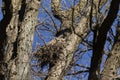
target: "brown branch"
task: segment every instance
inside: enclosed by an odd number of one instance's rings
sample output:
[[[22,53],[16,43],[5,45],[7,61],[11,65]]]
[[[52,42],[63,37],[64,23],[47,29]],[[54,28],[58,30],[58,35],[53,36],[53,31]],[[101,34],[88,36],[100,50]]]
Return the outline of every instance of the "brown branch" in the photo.
[[[119,8],[119,6],[120,0],[112,0],[109,12],[107,16],[101,26],[98,30],[98,34],[97,36],[94,32],[95,36],[94,34],[94,41],[93,46],[94,44],[93,49],[93,54],[91,62],[91,66],[90,71],[89,80],[96,80],[99,78],[97,77],[99,73],[100,65],[102,57],[102,53],[106,39],[107,33],[111,27],[113,23],[113,22],[115,19],[117,15]]]
[[[78,64],[73,65],[76,66],[78,66],[83,68],[90,69],[90,67]]]
[[[89,70],[80,70],[82,71],[78,71],[74,73],[71,73],[67,74],[67,76],[80,74],[81,73],[89,72]]]

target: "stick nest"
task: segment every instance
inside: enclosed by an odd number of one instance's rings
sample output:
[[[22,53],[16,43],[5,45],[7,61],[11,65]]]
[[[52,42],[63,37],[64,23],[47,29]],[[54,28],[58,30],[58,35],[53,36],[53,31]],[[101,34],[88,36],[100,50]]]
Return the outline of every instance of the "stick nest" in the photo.
[[[38,61],[40,64],[41,68],[42,68],[47,65],[49,64],[49,68],[53,66],[54,66],[54,65],[57,61],[58,58],[59,60],[59,56],[62,52],[63,54],[63,51],[66,45],[67,45],[65,40],[60,38],[56,38],[58,39],[54,39],[52,40],[44,46],[41,46],[38,51],[34,53],[34,55],[37,59],[38,57]]]

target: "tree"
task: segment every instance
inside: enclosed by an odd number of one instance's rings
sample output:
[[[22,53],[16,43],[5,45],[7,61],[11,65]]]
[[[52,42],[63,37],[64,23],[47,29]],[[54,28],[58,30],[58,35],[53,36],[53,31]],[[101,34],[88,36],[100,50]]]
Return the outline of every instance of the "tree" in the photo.
[[[102,59],[102,54],[103,56],[102,52],[104,48],[105,43],[107,35],[107,33],[111,27],[113,23],[113,22],[115,19],[117,15],[119,8],[119,3],[120,1],[119,0],[115,2],[115,1],[112,0],[111,3],[111,4],[108,14],[104,20],[101,25],[98,29],[99,30],[94,33],[98,32],[98,35],[95,34],[94,37],[93,50],[93,54],[91,62],[91,66],[89,79],[92,80],[96,80],[98,79],[97,75],[99,74],[101,59]],[[95,75],[97,76],[94,76]]]
[[[49,5],[50,7],[50,12],[42,2],[47,0],[17,0],[19,1],[11,0],[3,0],[2,8],[3,18],[0,22],[0,80],[30,80],[32,79],[31,75],[35,76],[38,75],[38,76],[45,75],[44,80],[63,80],[67,76],[71,76],[75,77],[76,75],[80,75],[85,73],[89,73],[88,80],[110,80],[118,78],[117,73],[119,66],[119,43],[119,28],[114,27],[115,29],[112,29],[113,24],[115,21],[115,19],[118,20],[118,15],[120,0],[70,0],[71,5],[68,8],[68,3],[64,4],[66,0],[51,0]],[[32,45],[34,30],[35,30],[39,37],[42,39],[44,44],[40,46],[32,53]],[[87,66],[80,64],[80,59],[84,52],[92,53],[88,64],[91,64]],[[43,31],[45,35],[46,31],[53,34],[53,38],[48,42],[44,41],[44,37],[40,31]],[[44,13],[49,17],[47,21],[45,17],[40,20],[37,19],[38,11],[40,5],[40,14]],[[113,48],[109,50],[109,54],[104,54],[107,50],[105,48],[108,41]],[[106,62],[102,63],[104,55],[108,56],[107,57]],[[75,66],[81,67],[76,69],[76,70],[72,72],[71,69],[77,67]],[[81,45],[87,47],[87,49],[80,48]],[[33,62],[32,64],[33,59],[37,60],[37,63]],[[104,65],[103,70],[101,69],[100,65]],[[48,68],[46,72],[44,72],[46,66]],[[114,36],[114,31],[113,30],[118,33]],[[45,12],[45,13],[41,11],[41,7]],[[92,36],[92,39],[88,39]],[[89,52],[90,49],[93,52]],[[56,25],[59,23],[61,25]],[[63,6],[66,5],[66,7]],[[112,40],[111,38],[112,35]]]
[[[37,61],[41,63],[38,64],[41,66],[42,69],[45,65],[49,64],[49,67],[48,74],[45,79],[46,80],[63,80],[67,72],[71,68],[69,68],[72,63],[73,63],[73,59],[76,51],[77,50],[80,43],[85,42],[85,39],[91,31],[95,35],[93,36],[92,47],[93,52],[91,60],[91,64],[89,68],[87,67],[88,70],[79,71],[72,74],[79,74],[83,72],[89,72],[89,76],[88,79],[91,80],[97,80],[101,78],[102,79],[101,72],[100,73],[101,69],[100,66],[102,63],[102,58],[104,54],[103,53],[105,44],[108,38],[108,34],[111,27],[115,20],[116,19],[119,8],[119,5],[120,1],[118,0],[114,1],[114,0],[111,1],[109,5],[105,4],[110,1],[104,0],[92,0],[88,1],[82,0],[78,1],[78,3],[73,5],[71,8],[68,8],[64,10],[62,8],[62,4],[61,0],[51,0],[51,5],[53,16],[61,22],[60,29],[56,29],[56,26],[54,26],[56,30],[56,35],[55,33],[56,38],[45,44],[45,46],[41,46],[39,50],[35,53],[35,55],[39,60]],[[107,5],[102,12],[100,12],[101,10],[105,5]],[[45,11],[49,14],[50,17],[50,13],[47,12],[49,11]],[[95,22],[94,20],[95,18]],[[56,55],[56,59],[55,57]]]
[[[120,26],[117,26],[117,33],[115,39],[114,45],[112,49],[111,54],[110,53],[105,63],[104,68],[101,75],[101,80],[108,80],[106,79],[111,80],[116,79],[118,77],[119,79],[119,77],[118,74],[117,76],[120,65],[119,60],[120,60],[119,56],[120,58],[119,52],[120,54],[119,50],[120,52],[120,46],[119,48],[120,44],[119,40],[120,38]]]
[[[32,45],[33,38],[35,26],[37,25],[37,19],[38,11],[40,4],[40,0],[7,0],[3,0],[2,5],[3,18],[0,22],[0,79],[3,80],[30,80],[31,78],[30,60],[31,55]]]

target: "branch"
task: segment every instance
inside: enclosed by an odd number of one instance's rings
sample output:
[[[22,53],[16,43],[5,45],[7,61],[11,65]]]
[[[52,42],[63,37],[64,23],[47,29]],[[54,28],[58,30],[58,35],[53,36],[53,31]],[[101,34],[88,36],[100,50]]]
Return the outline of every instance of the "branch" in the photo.
[[[93,46],[94,44],[93,49],[93,54],[91,62],[91,66],[90,71],[89,80],[97,80],[97,76],[99,72],[100,65],[102,57],[102,53],[106,39],[107,33],[111,27],[117,15],[119,8],[119,6],[120,0],[115,0],[117,1],[113,0],[112,0],[111,4],[110,9],[107,16],[103,22],[100,28],[99,28],[97,33],[99,34],[97,36],[95,32],[94,35],[95,33],[94,37],[94,41]]]
[[[66,74],[68,75],[66,76],[72,75],[76,75],[82,73],[89,72],[89,70],[83,70],[73,73]]]
[[[78,66],[84,68],[89,69],[91,68],[83,65],[78,64],[74,64],[74,66]]]
[[[57,26],[53,18],[46,8],[43,6],[42,7],[49,16],[52,21],[54,25],[54,27],[56,30],[57,32],[58,30]]]

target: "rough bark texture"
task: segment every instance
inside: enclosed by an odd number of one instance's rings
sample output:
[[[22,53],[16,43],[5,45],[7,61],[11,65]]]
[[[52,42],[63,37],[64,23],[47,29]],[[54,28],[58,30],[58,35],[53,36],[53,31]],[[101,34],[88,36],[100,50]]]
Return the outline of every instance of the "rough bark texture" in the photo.
[[[85,16],[81,17],[81,19],[79,23],[76,27],[76,28],[73,29],[74,25],[73,26],[74,22],[72,20],[73,16],[74,16],[72,12],[72,9],[71,9],[64,11],[61,10],[61,0],[52,0],[52,7],[53,15],[57,18],[62,22],[61,24],[61,28],[59,32],[57,33],[57,37],[62,40],[64,40],[64,41],[66,45],[61,49],[62,50],[58,52],[59,56],[58,59],[57,59],[55,64],[50,68],[48,75],[45,80],[63,80],[68,67],[73,58],[74,53],[76,50],[80,42],[82,42],[82,40],[87,34],[88,29],[87,20],[88,22],[87,16],[89,16],[91,6],[88,5],[88,6],[85,12]],[[80,11],[82,11],[83,7],[84,4],[84,8],[87,2],[86,0],[82,0],[83,2],[82,7],[80,8],[78,9],[79,11],[77,11],[77,9],[75,14],[77,16],[80,16],[79,12]],[[80,7],[80,5],[76,5],[78,6]],[[58,43],[60,42],[58,41],[57,41]],[[57,40],[56,38],[55,40]],[[54,51],[53,52],[54,54]]]
[[[0,60],[1,58],[0,63],[3,65],[0,65],[0,70],[1,68],[0,75],[0,79],[3,80],[7,79],[12,80],[29,80],[31,79],[30,64],[30,60],[32,45],[34,30],[35,26],[36,26],[38,11],[40,3],[40,1],[38,0],[30,1],[32,0],[3,0],[3,9],[2,7],[3,15],[4,15],[2,21],[0,23]]]
[[[117,27],[117,36],[116,36],[114,45],[112,50],[107,59],[105,63],[104,68],[101,74],[101,80],[115,80],[113,79],[117,78],[118,68],[119,70],[120,64],[120,27]]]
[[[2,14],[4,15],[4,19],[2,19],[2,21],[0,23],[0,67],[1,69],[0,74],[0,78],[3,80],[5,76],[4,77],[6,69],[6,65],[3,60],[4,60],[4,53],[6,41],[6,28],[10,21],[12,16],[11,13],[10,8],[11,4],[10,6],[11,2],[12,1],[5,1],[7,0],[4,1],[3,10],[6,11]],[[10,14],[5,14],[5,12],[8,13]]]
[[[119,8],[119,6],[120,0],[115,0],[117,1],[112,0],[109,12],[107,16],[104,20],[102,24],[100,25],[95,26],[99,29],[94,33],[93,49],[93,56],[92,56],[90,69],[89,80],[98,80],[99,77],[99,73],[101,61],[103,53],[102,53],[104,48],[105,40],[106,42],[107,33],[111,27],[117,15]]]
[[[80,42],[82,42],[83,38],[87,35],[88,27],[88,21],[90,16],[91,10],[94,3],[93,13],[92,13],[94,17],[99,14],[98,13],[99,9],[106,3],[106,0],[100,1],[102,0],[93,1],[93,4],[92,4],[86,1],[88,0],[80,0],[80,2],[78,4],[71,8],[64,11],[61,8],[61,0],[52,0],[52,10],[54,17],[60,20],[61,22],[61,29],[57,32],[56,37],[57,35],[57,39],[51,41],[46,45],[48,48],[49,45],[53,45],[57,44],[53,42],[57,42],[61,44],[63,44],[57,40],[63,40],[64,43],[65,41],[64,49],[63,47],[60,51],[56,51],[55,49],[49,53],[51,54],[52,53],[59,52],[59,54],[58,59],[54,59],[57,61],[52,60],[50,56],[51,55],[47,55],[49,56],[51,60],[45,60],[46,64],[54,62],[50,68],[48,75],[45,80],[63,80],[68,67],[73,58],[74,53],[76,50]],[[95,41],[97,41],[98,42],[95,42],[94,52],[93,55],[91,65],[90,74],[89,79],[92,80],[97,80],[97,78],[98,74],[97,75],[96,71],[99,72],[98,71],[102,56],[101,51],[102,53],[103,48],[106,38],[107,31],[108,31],[112,23],[116,16],[116,12],[117,11],[113,12],[114,17],[113,15],[112,19],[110,16],[109,19],[111,18],[110,22],[111,21],[109,25],[105,25],[105,24],[108,19],[108,16],[107,19],[103,21],[105,22],[102,24],[102,28],[101,26],[98,31],[99,35],[97,35],[97,40],[95,35]],[[75,23],[76,18],[78,18],[79,17],[82,16],[80,19],[79,23],[76,26]],[[43,51],[38,51],[36,54],[38,53],[42,55],[43,57],[42,52],[44,52],[45,55],[46,53]],[[99,44],[97,43],[103,40],[101,44],[102,46],[102,47],[97,45]],[[49,49],[44,49],[45,51],[50,50],[52,50],[51,48]],[[104,34],[100,31],[104,30],[105,28]],[[95,53],[99,52],[100,51],[100,54],[98,55]],[[100,47],[97,49],[95,48],[96,46]],[[107,26],[104,28],[103,30],[103,26]],[[41,49],[44,48],[43,46]],[[97,24],[96,27],[98,27]],[[52,57],[53,59],[53,54]],[[98,40],[99,38],[100,40]],[[58,47],[57,45],[56,47]],[[99,49],[101,50],[97,50]],[[111,10],[110,11],[111,13]]]

